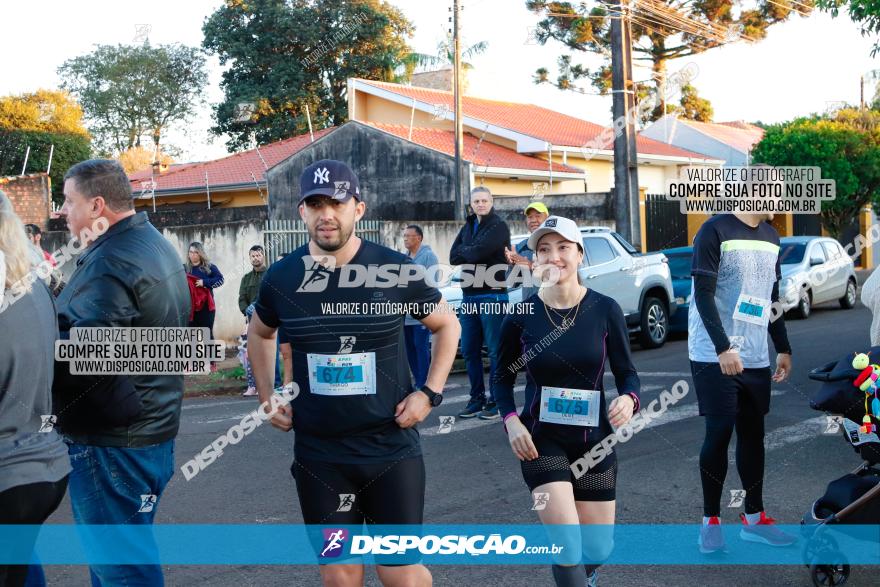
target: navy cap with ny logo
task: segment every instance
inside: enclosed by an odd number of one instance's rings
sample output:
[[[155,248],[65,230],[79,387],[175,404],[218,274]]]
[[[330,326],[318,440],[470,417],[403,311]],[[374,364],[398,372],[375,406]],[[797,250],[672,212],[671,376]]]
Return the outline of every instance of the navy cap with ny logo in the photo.
[[[323,195],[328,196],[336,200],[344,202],[353,196],[361,201],[358,178],[349,166],[340,161],[324,159],[313,163],[303,170],[300,180],[300,192],[299,205],[306,198],[313,195]]]

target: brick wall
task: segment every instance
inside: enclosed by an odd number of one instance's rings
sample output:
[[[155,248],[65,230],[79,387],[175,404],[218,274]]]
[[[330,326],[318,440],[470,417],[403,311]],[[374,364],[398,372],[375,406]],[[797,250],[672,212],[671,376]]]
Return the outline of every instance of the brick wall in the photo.
[[[49,176],[45,173],[37,173],[21,176],[0,177],[0,188],[7,196],[11,200],[13,208],[25,224],[30,223],[36,224],[42,229],[46,229],[50,211],[51,189]]]

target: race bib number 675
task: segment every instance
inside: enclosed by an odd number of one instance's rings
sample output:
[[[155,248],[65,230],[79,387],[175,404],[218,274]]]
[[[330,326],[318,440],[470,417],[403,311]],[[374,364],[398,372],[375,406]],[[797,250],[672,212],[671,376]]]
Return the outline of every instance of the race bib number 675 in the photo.
[[[542,422],[571,425],[595,427],[599,421],[600,392],[596,390],[584,390],[542,386],[539,419]]]

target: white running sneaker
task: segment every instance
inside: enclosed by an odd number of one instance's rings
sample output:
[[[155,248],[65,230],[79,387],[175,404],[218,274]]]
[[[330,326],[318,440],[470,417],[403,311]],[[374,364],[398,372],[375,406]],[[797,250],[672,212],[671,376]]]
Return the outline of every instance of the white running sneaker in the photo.
[[[702,525],[698,542],[700,552],[704,554],[709,554],[717,552],[726,552],[726,547],[719,518],[715,516],[710,518],[709,523]]]
[[[769,517],[762,511],[758,522],[754,524],[749,524],[745,514],[739,514],[744,525],[741,530],[740,535],[741,539],[748,541],[766,544],[773,546],[788,546],[793,544],[797,541],[797,537],[786,533],[774,526],[776,519]]]

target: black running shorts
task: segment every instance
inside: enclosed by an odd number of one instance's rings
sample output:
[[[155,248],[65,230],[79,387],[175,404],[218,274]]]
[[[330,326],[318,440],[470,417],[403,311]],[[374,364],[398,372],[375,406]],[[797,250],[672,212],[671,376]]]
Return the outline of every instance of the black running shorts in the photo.
[[[330,463],[298,458],[291,467],[305,524],[312,526],[311,532],[316,533],[320,527],[374,525],[421,525],[423,521],[425,486],[425,469],[422,455],[395,461],[370,464],[350,464]],[[406,562],[402,562],[400,557],[395,557],[385,566],[396,566],[419,563],[421,557],[417,552],[405,557]],[[382,555],[375,555],[376,564],[383,564]],[[315,546],[321,542],[314,540]]]
[[[614,501],[616,496],[616,485],[617,463],[616,454],[612,451],[600,462],[577,479],[571,469],[571,464],[588,453],[592,447],[581,442],[569,442],[538,432],[532,439],[540,456],[535,460],[521,462],[522,473],[525,481],[531,491],[544,484],[552,482],[570,482],[573,487],[575,501]]]
[[[700,416],[715,415],[725,415],[734,416],[744,409],[764,415],[769,412],[771,392],[771,371],[769,367],[759,368],[746,368],[739,375],[731,376],[722,374],[719,363],[698,362],[691,361],[691,369],[698,400],[699,412]]]

